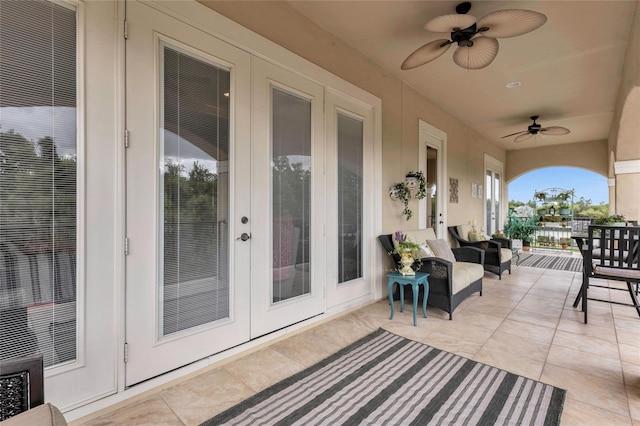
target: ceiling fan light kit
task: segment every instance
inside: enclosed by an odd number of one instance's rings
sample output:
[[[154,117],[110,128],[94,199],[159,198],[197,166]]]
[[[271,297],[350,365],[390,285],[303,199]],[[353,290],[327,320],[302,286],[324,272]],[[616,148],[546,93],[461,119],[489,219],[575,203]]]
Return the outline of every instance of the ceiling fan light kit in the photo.
[[[401,65],[402,70],[412,69],[425,64],[434,60],[446,52],[454,42],[458,45],[453,58],[456,64],[466,69],[480,69],[485,67],[493,61],[497,55],[499,46],[496,38],[504,38],[513,37],[533,31],[545,23],[547,19],[545,15],[534,11],[519,9],[508,9],[491,12],[478,21],[473,16],[465,14],[471,9],[471,2],[462,2],[456,8],[456,14],[439,16],[427,21],[424,26],[425,30],[437,33],[450,33],[451,39],[439,39],[426,44],[413,52]]]

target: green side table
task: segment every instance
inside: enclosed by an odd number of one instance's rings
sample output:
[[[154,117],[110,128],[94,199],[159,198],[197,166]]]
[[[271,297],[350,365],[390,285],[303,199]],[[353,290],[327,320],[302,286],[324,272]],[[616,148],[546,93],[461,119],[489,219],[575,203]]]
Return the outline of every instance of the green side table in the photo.
[[[422,308],[424,318],[427,318],[426,308],[429,291],[428,273],[416,272],[415,275],[403,275],[396,271],[395,271],[388,274],[388,293],[391,309],[390,319],[393,319],[394,313],[393,288],[394,283],[398,283],[400,288],[400,312],[403,312],[404,308],[404,285],[411,285],[413,292],[413,325],[417,327],[417,322],[416,315],[419,290],[419,286],[423,284],[424,290],[424,294]]]

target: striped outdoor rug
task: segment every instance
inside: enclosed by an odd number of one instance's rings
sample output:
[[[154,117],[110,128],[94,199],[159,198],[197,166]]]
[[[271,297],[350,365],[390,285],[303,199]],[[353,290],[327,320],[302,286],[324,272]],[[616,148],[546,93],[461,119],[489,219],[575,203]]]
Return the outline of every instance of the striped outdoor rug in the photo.
[[[563,270],[575,272],[581,272],[583,267],[582,258],[577,257],[559,256],[554,256],[535,254],[521,254],[518,266],[525,266],[548,269]]]
[[[455,355],[380,329],[315,365],[261,392],[207,421],[203,425],[409,425],[443,425],[458,424],[481,425],[559,425],[560,418],[566,391]]]

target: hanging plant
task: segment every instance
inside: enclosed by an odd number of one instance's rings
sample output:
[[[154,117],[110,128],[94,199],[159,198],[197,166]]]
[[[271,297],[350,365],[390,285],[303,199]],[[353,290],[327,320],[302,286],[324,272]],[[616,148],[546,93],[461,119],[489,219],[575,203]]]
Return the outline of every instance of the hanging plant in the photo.
[[[534,197],[538,199],[540,201],[545,201],[546,199],[547,194],[543,191],[537,191],[534,193]]]
[[[405,182],[399,182],[390,187],[390,196],[392,200],[399,200],[403,202],[404,208],[402,214],[406,216],[406,220],[409,220],[412,216],[412,211],[408,208],[408,204],[411,198],[410,190]]]
[[[409,189],[415,189],[416,183],[412,182],[417,182],[418,190],[415,195],[415,199],[419,200],[425,198],[426,194],[426,179],[424,173],[421,171],[410,171],[406,176],[407,185]]]

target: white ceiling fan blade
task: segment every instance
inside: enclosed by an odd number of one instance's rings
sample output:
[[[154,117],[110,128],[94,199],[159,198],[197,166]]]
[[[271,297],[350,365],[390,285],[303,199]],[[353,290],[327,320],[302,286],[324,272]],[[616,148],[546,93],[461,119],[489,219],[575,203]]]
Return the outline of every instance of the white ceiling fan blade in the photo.
[[[489,29],[481,32],[485,37],[502,38],[515,37],[533,31],[545,23],[547,19],[546,15],[534,11],[519,9],[505,9],[492,12],[481,18],[478,22],[477,28],[480,29],[487,26]]]
[[[454,53],[453,58],[454,62],[461,67],[467,69],[480,69],[489,65],[496,57],[499,49],[499,45],[497,39],[486,37],[477,37],[473,39],[473,46],[469,47],[463,46],[459,46]]]
[[[528,133],[517,136],[518,137],[514,138],[514,142],[517,143],[522,142],[532,137],[534,135],[530,133]]]
[[[569,134],[570,130],[566,128],[558,126],[549,126],[551,127],[542,128],[540,131],[541,134],[546,135],[562,135]]]
[[[444,33],[450,33],[457,29],[464,29],[470,27],[476,22],[476,18],[470,15],[462,14],[451,14],[437,17],[425,22],[424,29],[431,32]]]
[[[450,41],[445,39],[439,39],[426,44],[416,50],[405,59],[401,66],[401,70],[409,70],[425,64],[439,57],[449,49],[450,45]]]

